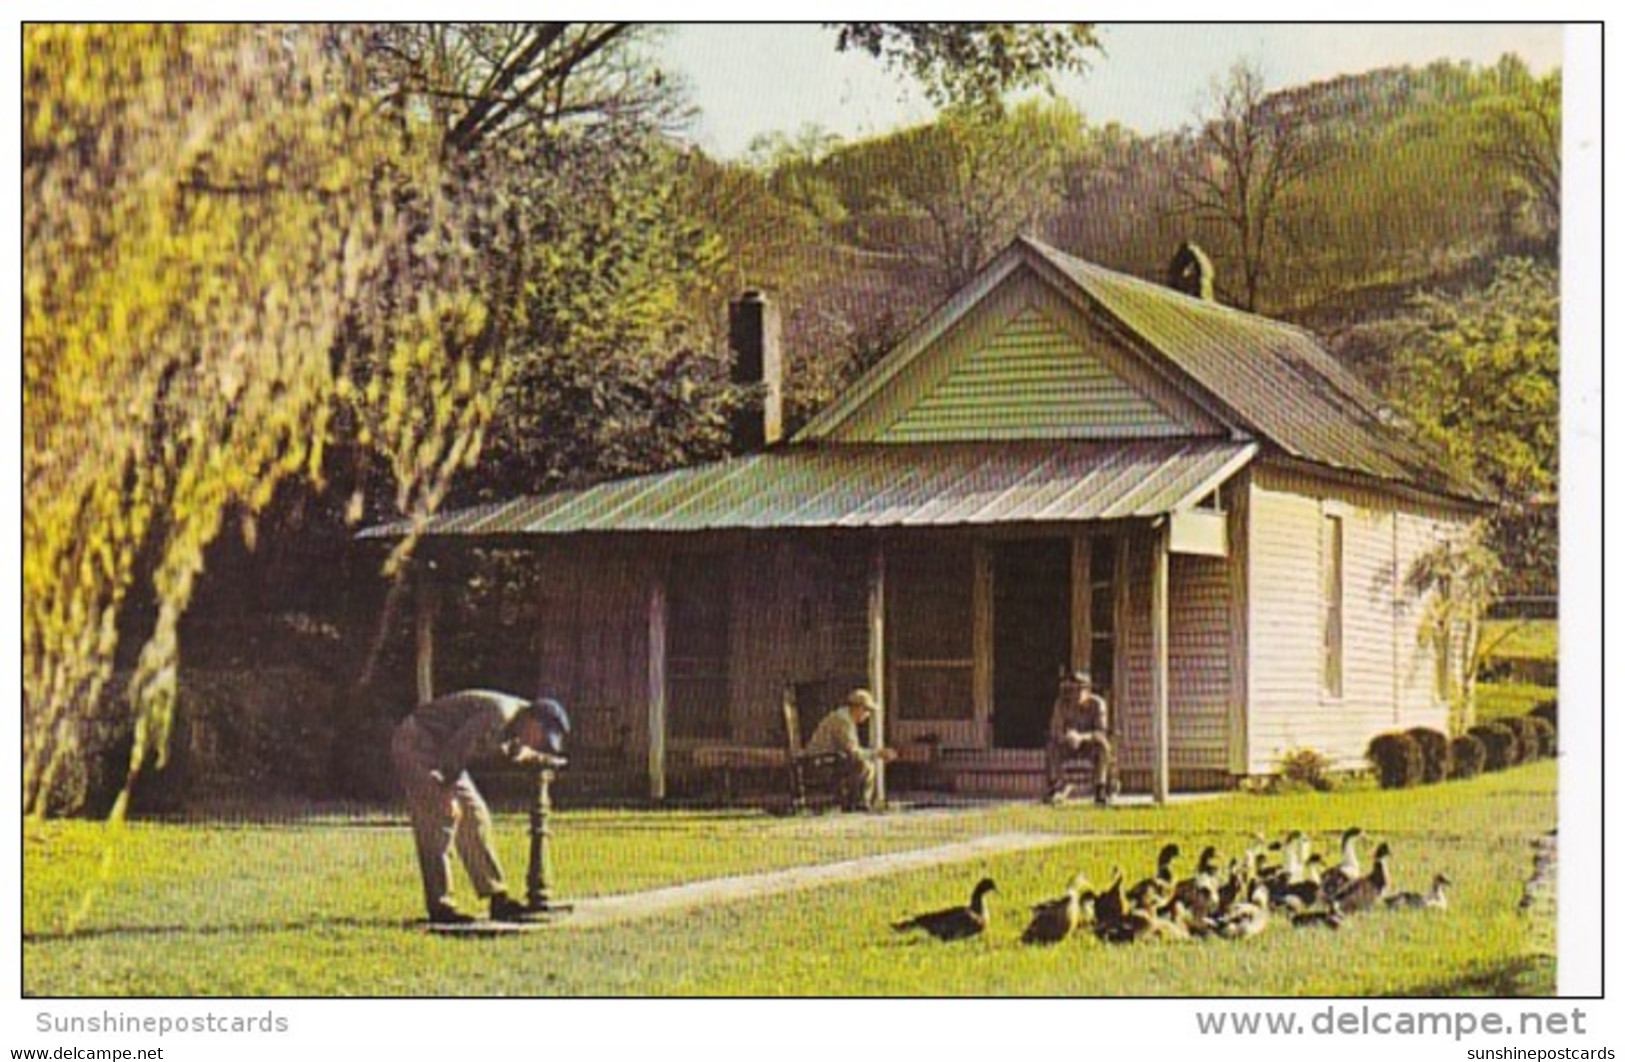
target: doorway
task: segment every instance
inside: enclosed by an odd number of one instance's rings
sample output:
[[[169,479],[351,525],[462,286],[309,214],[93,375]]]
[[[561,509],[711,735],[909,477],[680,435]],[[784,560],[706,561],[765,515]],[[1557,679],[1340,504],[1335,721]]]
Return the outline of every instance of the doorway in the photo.
[[[994,548],[993,659],[994,705],[992,715],[993,743],[998,748],[1033,749],[1044,747],[1058,677],[1071,656],[1071,543],[1065,539],[1041,539],[1002,544]]]

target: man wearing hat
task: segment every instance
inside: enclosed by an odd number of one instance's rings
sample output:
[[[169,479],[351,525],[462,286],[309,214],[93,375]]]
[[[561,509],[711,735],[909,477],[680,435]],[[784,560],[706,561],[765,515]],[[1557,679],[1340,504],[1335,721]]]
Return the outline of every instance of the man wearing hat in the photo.
[[[1110,739],[1108,709],[1105,700],[1093,691],[1090,672],[1080,670],[1063,675],[1057,697],[1053,705],[1046,751],[1046,770],[1048,782],[1048,800],[1054,804],[1070,797],[1072,786],[1066,779],[1068,765],[1083,759],[1090,761],[1096,803],[1108,804],[1116,788],[1113,745]]]
[[[487,807],[466,769],[471,762],[498,757],[517,767],[559,765],[570,723],[560,703],[546,698],[533,701],[489,690],[465,690],[422,703],[395,729],[391,757],[407,799],[430,923],[463,924],[475,919],[452,904],[450,854],[454,845],[478,896],[488,901],[492,920],[522,921],[527,909],[509,896],[491,838],[491,818]]]
[[[858,729],[872,717],[877,706],[872,694],[867,689],[855,689],[848,696],[842,706],[832,711],[821,720],[808,742],[805,751],[808,755],[837,757],[839,764],[836,768],[843,808],[847,810],[875,810],[878,805],[879,764],[895,760],[896,751],[888,748],[870,749],[863,746]]]

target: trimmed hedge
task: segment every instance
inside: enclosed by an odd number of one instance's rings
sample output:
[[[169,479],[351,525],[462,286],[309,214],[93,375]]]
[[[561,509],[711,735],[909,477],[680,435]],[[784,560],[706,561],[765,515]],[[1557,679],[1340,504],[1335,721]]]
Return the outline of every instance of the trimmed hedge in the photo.
[[[1525,715],[1508,717],[1497,721],[1512,730],[1518,739],[1519,752],[1518,763],[1530,762],[1537,759],[1543,754],[1541,749],[1542,741],[1536,728],[1540,725],[1534,718]]]
[[[1474,777],[1484,770],[1486,762],[1486,750],[1482,741],[1469,733],[1455,738],[1450,743],[1451,758],[1450,777],[1454,779],[1465,779]]]
[[[1447,735],[1439,731],[1424,727],[1415,727],[1406,732],[1418,744],[1422,757],[1422,774],[1421,781],[1428,784],[1442,781],[1450,776],[1450,740]]]
[[[1419,784],[1423,777],[1424,770],[1422,749],[1414,738],[1404,732],[1391,732],[1377,735],[1368,746],[1367,757],[1375,768],[1380,785],[1384,788],[1405,788]]]
[[[1503,723],[1497,722],[1471,727],[1468,733],[1480,741],[1485,751],[1485,770],[1494,771],[1502,770],[1519,762],[1520,751],[1518,738],[1514,731]]]
[[[1524,717],[1525,740],[1531,742],[1536,756],[1543,757],[1556,756],[1556,728],[1545,718],[1532,715]]]
[[[1531,716],[1546,720],[1555,730],[1557,726],[1557,717],[1558,703],[1555,698],[1544,701],[1533,708],[1527,713]]]

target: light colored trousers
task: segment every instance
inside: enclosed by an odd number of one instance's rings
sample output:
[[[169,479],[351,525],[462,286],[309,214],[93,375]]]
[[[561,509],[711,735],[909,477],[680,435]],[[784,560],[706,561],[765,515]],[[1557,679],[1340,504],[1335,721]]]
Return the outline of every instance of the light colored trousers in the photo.
[[[477,894],[481,899],[506,890],[501,867],[491,842],[492,826],[489,810],[466,770],[448,786],[430,776],[437,766],[437,750],[430,736],[409,718],[396,729],[392,743],[393,765],[406,795],[427,906],[431,910],[451,902],[451,875],[450,854],[454,845]]]

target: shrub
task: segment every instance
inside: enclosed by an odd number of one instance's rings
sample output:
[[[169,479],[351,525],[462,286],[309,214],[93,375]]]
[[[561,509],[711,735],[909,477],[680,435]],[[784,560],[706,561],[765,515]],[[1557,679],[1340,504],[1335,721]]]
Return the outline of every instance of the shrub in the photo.
[[[1517,735],[1508,727],[1502,723],[1489,723],[1471,728],[1468,733],[1480,741],[1485,751],[1484,770],[1495,771],[1502,770],[1517,763],[1519,751]]]
[[[1335,788],[1329,774],[1333,763],[1328,757],[1311,747],[1288,749],[1281,757],[1277,783],[1271,788],[1275,791],[1287,792],[1308,790],[1326,792]]]
[[[1450,777],[1454,779],[1464,779],[1474,777],[1483,771],[1486,761],[1486,751],[1484,743],[1470,733],[1453,738],[1450,745]]]
[[[1426,783],[1433,783],[1442,781],[1449,777],[1450,755],[1450,739],[1443,732],[1423,727],[1415,727],[1407,732],[1419,747],[1422,757],[1422,771],[1421,782]]]
[[[1542,742],[1536,728],[1542,724],[1532,717],[1525,715],[1504,718],[1498,721],[1512,730],[1518,741],[1518,763],[1533,761],[1542,755]]]
[[[1384,788],[1405,788],[1418,784],[1423,775],[1423,754],[1418,744],[1409,734],[1402,732],[1390,732],[1373,737],[1366,754],[1376,770],[1380,785]]]
[[[1542,717],[1531,714],[1523,718],[1524,730],[1524,739],[1533,751],[1529,758],[1555,756],[1557,751],[1556,744],[1556,729],[1549,721]]]
[[[1557,726],[1557,700],[1553,698],[1540,703],[1531,709],[1528,714],[1534,717],[1542,719],[1549,723],[1555,730]]]

